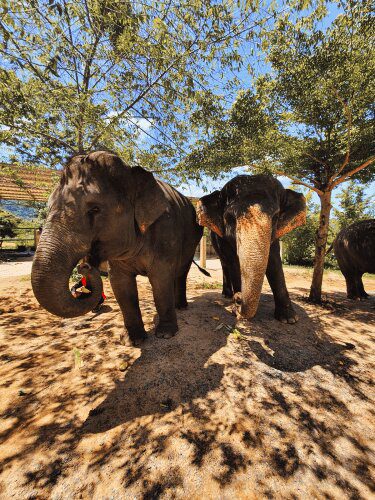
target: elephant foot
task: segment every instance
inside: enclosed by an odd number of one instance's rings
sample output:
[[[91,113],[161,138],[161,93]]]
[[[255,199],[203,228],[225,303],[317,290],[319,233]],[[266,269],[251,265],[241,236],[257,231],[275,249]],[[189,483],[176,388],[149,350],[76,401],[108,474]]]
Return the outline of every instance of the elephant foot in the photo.
[[[176,325],[158,323],[160,324],[156,327],[155,332],[156,337],[161,338],[167,339],[171,338],[176,335],[176,334],[178,330],[178,326]]]
[[[180,301],[182,302],[178,302],[175,304],[175,308],[180,310],[184,310],[188,308],[188,304],[187,301]]]
[[[226,298],[233,298],[233,292],[231,290],[227,289],[223,289],[222,291],[222,295]]]
[[[356,301],[363,301],[369,299],[369,295],[366,293],[367,294],[357,295],[351,294],[347,296],[348,298],[348,299]]]
[[[237,292],[233,295],[234,305],[233,303],[232,311],[237,318],[238,319],[243,319],[241,314],[242,302],[242,296],[241,292]]]
[[[276,307],[274,315],[275,319],[285,324],[295,324],[298,320],[299,318],[294,309],[291,303],[285,307]]]
[[[127,347],[140,347],[147,339],[147,335],[144,329],[139,328],[137,329],[132,329],[130,330],[125,328],[124,332],[120,335],[120,340],[123,345]]]

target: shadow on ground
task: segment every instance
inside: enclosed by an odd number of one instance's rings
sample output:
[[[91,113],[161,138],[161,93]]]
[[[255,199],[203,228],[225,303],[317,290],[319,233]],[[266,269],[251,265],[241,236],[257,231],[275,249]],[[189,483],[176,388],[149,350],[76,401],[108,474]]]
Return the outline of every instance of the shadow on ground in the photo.
[[[205,496],[218,497],[225,491],[232,498],[238,493],[263,497],[294,496],[302,487],[306,496],[366,498],[374,488],[371,472],[372,456],[366,433],[374,416],[370,398],[372,353],[366,311],[347,310],[327,312],[298,300],[295,306],[301,321],[295,325],[284,325],[273,319],[273,296],[264,293],[255,321],[239,328],[241,335],[233,334],[236,319],[229,311],[231,306],[218,292],[194,290],[189,309],[178,313],[180,332],[171,340],[156,339],[148,322],[149,338],[141,351],[123,347],[119,340],[123,325],[116,302],[109,301],[110,312],[72,322],[61,321],[36,308],[23,310],[22,295],[16,304],[10,300],[0,323],[7,331],[1,343],[2,390],[11,390],[1,415],[4,423],[0,436],[8,448],[1,461],[0,473],[5,484],[34,496],[69,493],[73,495],[105,496],[111,490],[113,495],[145,498],[180,497],[204,491]],[[142,295],[142,308],[151,319],[155,311],[148,287]],[[84,365],[80,370],[74,369],[72,352],[79,347]],[[354,320],[360,325],[354,336],[349,328]],[[124,372],[118,370],[120,360],[125,365]],[[23,396],[16,396],[21,387],[25,392]]]

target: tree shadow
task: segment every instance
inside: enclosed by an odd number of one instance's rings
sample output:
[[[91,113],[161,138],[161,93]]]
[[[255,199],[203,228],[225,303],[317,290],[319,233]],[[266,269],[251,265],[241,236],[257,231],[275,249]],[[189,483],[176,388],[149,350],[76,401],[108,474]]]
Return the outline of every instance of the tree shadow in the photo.
[[[248,345],[260,361],[275,369],[287,372],[296,372],[305,371],[315,366],[319,365],[332,371],[343,351],[350,350],[355,348],[354,344],[337,342],[322,332],[318,321],[310,317],[302,307],[295,303],[293,304],[299,318],[298,322],[293,325],[278,323],[269,315],[269,306],[273,299],[272,294],[264,294],[255,319],[252,323],[242,322],[237,325],[241,332],[246,335],[250,335]]]
[[[322,304],[315,304],[313,305],[324,310],[329,310],[333,313],[341,316],[350,313],[355,313],[374,314],[375,300],[375,296],[370,292],[367,298],[360,300],[349,299],[345,291],[338,291],[334,290],[326,293],[322,293]],[[307,289],[299,287],[294,288],[303,295],[303,302],[310,303],[308,298]],[[364,316],[360,316],[356,319],[362,320]]]
[[[222,378],[224,369],[223,365],[209,362],[210,357],[227,343],[227,333],[226,329],[206,331],[203,337],[201,333],[202,324],[214,315],[223,322],[234,325],[235,317],[211,299],[219,297],[217,293],[210,292],[189,302],[189,312],[193,311],[197,303],[205,302],[205,311],[204,316],[198,311],[197,317],[189,320],[189,329],[183,327],[187,322],[184,318],[184,311],[178,312],[180,329],[176,336],[167,340],[156,338],[152,332],[142,347],[141,355],[127,370],[124,379],[116,381],[116,386],[101,404],[90,412],[83,429],[84,433],[101,433],[142,416],[167,413],[174,410],[181,404],[205,397],[207,393],[219,386]]]
[[[369,400],[360,387],[361,380],[358,376],[357,371],[358,361],[349,353],[356,349],[356,345],[349,342],[338,342],[324,332],[324,328],[320,324],[318,315],[312,317],[307,314],[304,308],[294,302],[294,307],[299,317],[299,321],[293,325],[286,325],[279,323],[279,328],[275,327],[274,321],[269,316],[269,306],[273,299],[272,294],[264,294],[254,323],[249,325],[245,322],[239,326],[240,332],[246,336],[248,341],[244,348],[245,352],[253,353],[262,362],[274,369],[287,373],[304,372],[314,367],[319,366],[330,372],[336,377],[343,379],[356,393],[363,400]]]
[[[224,329],[207,331],[204,336],[199,334],[201,317],[196,316],[197,330],[183,331],[183,311],[180,315],[180,332],[171,340],[160,340],[151,334],[142,349],[141,356],[130,366],[123,379],[116,382],[116,386],[101,404],[90,412],[84,426],[84,433],[100,433],[141,416],[167,413],[174,410],[182,403],[186,403],[202,397],[219,386],[223,375],[223,365],[207,362],[211,356],[226,344],[228,332]],[[285,325],[275,321],[269,311],[273,308],[273,295],[264,293],[256,318],[246,328],[240,327],[242,332],[249,335],[243,349],[252,351],[260,361],[275,369],[286,372],[296,372],[305,371],[318,365],[345,379],[348,383],[355,384],[355,378],[350,372],[351,366],[357,363],[343,353],[356,347],[352,344],[336,342],[327,335],[320,331],[320,325],[308,316],[302,307],[295,305],[300,321],[295,325]],[[220,294],[213,292],[207,292],[196,298],[190,305],[191,310],[199,303],[205,302],[206,322],[210,316],[225,324],[235,325],[235,318],[224,306],[227,302],[214,300]]]
[[[366,365],[361,346],[337,341],[325,333],[326,325],[319,321],[319,312],[294,304],[301,320],[295,325],[283,325],[273,318],[274,303],[272,294],[263,294],[257,316],[242,332],[243,336],[238,338],[224,328],[218,328],[221,323],[235,327],[236,319],[229,311],[231,302],[222,299],[219,291],[203,291],[191,301],[188,311],[178,311],[180,332],[171,340],[158,339],[151,333],[138,358],[138,350],[123,347],[118,340],[123,321],[100,322],[81,332],[78,323],[57,321],[51,329],[51,317],[43,313],[38,324],[46,330],[39,340],[25,323],[9,326],[1,362],[8,367],[3,382],[4,388],[15,378],[21,379],[26,394],[9,401],[1,417],[9,423],[0,436],[10,444],[15,436],[24,433],[25,439],[21,446],[10,451],[0,468],[23,466],[24,486],[32,484],[44,494],[55,488],[76,488],[70,481],[78,470],[85,489],[90,481],[94,492],[102,472],[121,475],[125,495],[149,498],[183,495],[189,477],[199,477],[215,483],[220,490],[239,480],[247,482],[254,470],[265,470],[258,482],[260,497],[275,494],[272,484],[280,483],[287,493],[289,479],[298,480],[298,474],[313,474],[317,489],[322,496],[326,483],[335,483],[346,494],[359,495],[358,480],[372,488],[370,452],[366,436],[362,438],[352,401],[368,416],[370,404],[357,378]],[[72,342],[77,338],[85,363],[81,370],[72,370]],[[45,458],[43,468],[31,459],[42,451]],[[20,352],[11,346],[19,337],[26,343]],[[125,373],[118,372],[119,360],[129,363]],[[346,439],[350,452],[340,449],[341,439]],[[355,390],[348,398],[346,383]],[[337,337],[346,338],[342,327]],[[44,410],[49,419],[38,417]],[[58,383],[60,377],[65,380],[64,385]],[[142,307],[147,303],[143,295]]]

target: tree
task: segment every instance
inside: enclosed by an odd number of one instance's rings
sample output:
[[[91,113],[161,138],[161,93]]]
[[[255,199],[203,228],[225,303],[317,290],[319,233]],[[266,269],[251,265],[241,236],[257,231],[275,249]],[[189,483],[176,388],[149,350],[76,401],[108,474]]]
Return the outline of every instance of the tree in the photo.
[[[375,210],[373,197],[366,198],[364,186],[351,181],[345,189],[344,188],[338,197],[339,203],[339,209],[334,209],[334,213],[338,223],[338,231],[348,226],[357,221],[375,217]]]
[[[115,150],[127,160],[151,164],[154,170],[161,167],[157,157],[146,146],[160,144],[173,156],[181,155],[180,140],[188,129],[184,120],[184,113],[194,106],[194,99],[204,98],[211,75],[221,68],[234,68],[242,63],[235,44],[238,36],[251,36],[252,30],[266,22],[267,17],[246,1],[241,4],[240,15],[234,3],[220,3],[203,0],[177,2],[169,1],[155,2],[151,1],[137,2],[114,0],[78,0],[74,2],[43,0],[3,0],[1,9],[0,32],[0,51],[3,63],[0,73],[0,141],[13,149],[12,161],[44,163],[49,166],[61,163],[66,156],[94,149],[105,148]],[[274,14],[270,8],[269,18]]]
[[[375,147],[375,108],[374,104],[375,66],[374,49],[375,43],[370,2],[341,4],[343,11],[326,30],[320,29],[315,17],[293,18],[286,15],[278,19],[273,30],[264,39],[264,47],[272,71],[258,77],[252,89],[240,93],[226,117],[218,116],[219,127],[213,129],[211,139],[198,141],[195,149],[185,160],[182,166],[192,170],[196,164],[212,174],[245,164],[255,171],[265,171],[286,176],[295,184],[304,186],[316,192],[320,200],[320,214],[315,240],[314,272],[310,292],[310,301],[320,302],[325,255],[330,219],[332,191],[338,186],[352,177],[361,178],[363,182],[374,177]]]
[[[7,212],[0,209],[0,249],[2,246],[2,239],[6,237],[12,238],[16,235],[15,230],[17,226],[20,221],[20,219]]]
[[[288,264],[309,266],[313,264],[314,254],[314,238],[316,230],[317,222],[319,218],[319,212],[317,204],[311,202],[311,191],[306,195],[307,201],[307,207],[306,222],[304,225],[297,228],[283,237],[283,258]]]

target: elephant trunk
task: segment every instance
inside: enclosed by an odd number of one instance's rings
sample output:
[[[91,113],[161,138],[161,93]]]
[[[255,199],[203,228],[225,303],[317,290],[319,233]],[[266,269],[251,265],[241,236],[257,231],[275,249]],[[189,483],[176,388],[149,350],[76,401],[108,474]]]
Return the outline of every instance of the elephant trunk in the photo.
[[[102,291],[102,282],[99,271],[93,267],[90,271],[89,276],[92,294],[83,294],[78,298],[74,298],[69,289],[69,279],[74,268],[80,259],[87,255],[90,249],[90,243],[82,241],[75,235],[60,223],[51,224],[47,222],[43,230],[33,261],[31,280],[34,293],[37,300],[46,310],[58,316],[66,318],[81,316],[91,310],[98,304]]]
[[[258,205],[252,205],[244,216],[240,217],[237,221],[237,250],[240,264],[241,278],[241,294],[242,300],[240,313],[243,318],[250,319],[255,316],[258,306],[265,274],[268,262],[272,230],[272,221],[270,216],[264,213]]]

